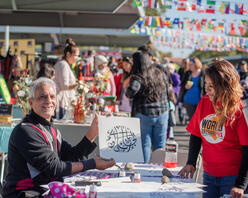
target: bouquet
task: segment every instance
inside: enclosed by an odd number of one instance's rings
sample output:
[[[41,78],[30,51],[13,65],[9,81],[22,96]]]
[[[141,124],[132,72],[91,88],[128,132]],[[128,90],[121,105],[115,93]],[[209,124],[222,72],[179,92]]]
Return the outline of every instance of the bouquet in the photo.
[[[16,94],[17,102],[17,103],[22,109],[24,114],[28,113],[30,109],[30,106],[28,101],[29,97],[29,89],[32,82],[32,78],[29,77],[29,75],[25,74],[18,79],[19,80],[14,81],[14,90]]]

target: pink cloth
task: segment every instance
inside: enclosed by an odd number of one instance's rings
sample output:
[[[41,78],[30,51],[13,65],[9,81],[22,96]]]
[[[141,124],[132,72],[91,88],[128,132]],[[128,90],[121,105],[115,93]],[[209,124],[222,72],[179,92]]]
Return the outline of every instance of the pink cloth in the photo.
[[[49,195],[46,195],[45,198],[62,198],[66,197],[81,198],[87,198],[87,197],[86,193],[82,190],[77,191],[73,188],[68,185],[61,182],[52,182],[48,184],[50,191]]]

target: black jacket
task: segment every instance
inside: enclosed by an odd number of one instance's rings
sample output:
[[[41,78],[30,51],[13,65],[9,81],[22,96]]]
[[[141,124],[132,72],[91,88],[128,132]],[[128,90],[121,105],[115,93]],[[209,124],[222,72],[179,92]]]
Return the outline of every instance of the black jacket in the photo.
[[[85,137],[75,146],[73,147],[61,138],[60,132],[53,126],[53,121],[49,122],[32,111],[31,111],[30,115],[27,115],[22,122],[15,127],[10,137],[8,151],[8,172],[6,177],[6,181],[4,185],[3,192],[4,197],[12,198],[23,197],[19,194],[24,190],[28,190],[39,189],[40,184],[46,184],[53,180],[61,180],[63,176],[71,175],[72,162],[83,160],[83,157],[87,157],[96,147],[96,143],[92,143]],[[55,133],[53,134],[52,129]]]

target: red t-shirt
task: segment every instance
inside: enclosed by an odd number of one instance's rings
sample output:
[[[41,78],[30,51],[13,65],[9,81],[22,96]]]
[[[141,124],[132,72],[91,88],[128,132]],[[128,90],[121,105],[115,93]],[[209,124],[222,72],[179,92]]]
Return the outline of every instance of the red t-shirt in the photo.
[[[218,116],[216,117],[215,111],[211,102],[207,94],[200,101],[198,105],[195,113],[189,123],[186,129],[188,131],[192,134],[196,136],[201,137],[203,150],[202,151],[203,167],[204,171],[213,176],[219,177],[237,175],[240,167],[242,154],[242,149],[241,145],[248,145],[248,129],[243,112],[236,115],[236,118],[232,125],[225,123],[225,126],[220,129],[217,129]]]

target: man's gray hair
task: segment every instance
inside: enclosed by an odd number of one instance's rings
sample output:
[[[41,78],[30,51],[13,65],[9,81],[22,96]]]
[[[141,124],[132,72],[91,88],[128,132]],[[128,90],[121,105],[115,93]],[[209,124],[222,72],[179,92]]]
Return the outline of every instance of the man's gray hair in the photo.
[[[34,97],[35,99],[35,95],[37,87],[41,85],[48,84],[52,85],[54,89],[55,93],[56,96],[56,85],[54,81],[48,78],[44,77],[41,77],[32,82],[29,90],[30,92],[29,98],[33,99]]]

